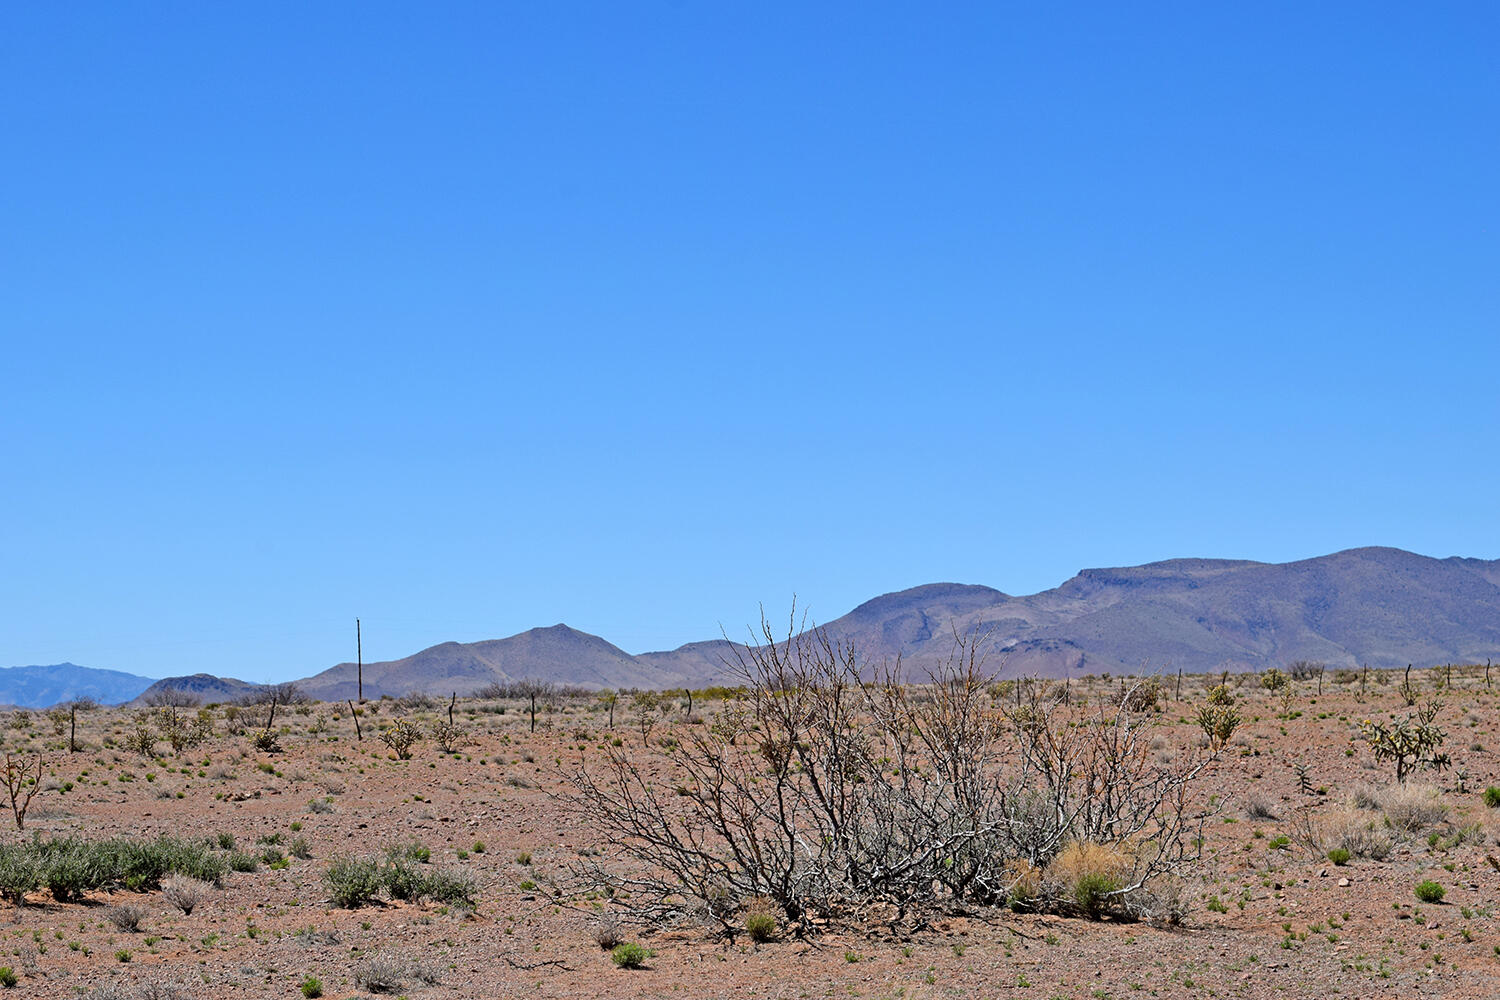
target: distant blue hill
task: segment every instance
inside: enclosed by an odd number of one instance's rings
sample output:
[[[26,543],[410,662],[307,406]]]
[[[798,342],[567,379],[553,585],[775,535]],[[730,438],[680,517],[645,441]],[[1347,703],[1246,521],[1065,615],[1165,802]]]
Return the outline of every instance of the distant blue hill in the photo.
[[[85,667],[69,663],[51,665],[37,665],[0,668],[0,703],[29,708],[44,708],[82,698],[90,698],[102,704],[117,704],[133,700],[154,683],[154,679],[118,671]]]

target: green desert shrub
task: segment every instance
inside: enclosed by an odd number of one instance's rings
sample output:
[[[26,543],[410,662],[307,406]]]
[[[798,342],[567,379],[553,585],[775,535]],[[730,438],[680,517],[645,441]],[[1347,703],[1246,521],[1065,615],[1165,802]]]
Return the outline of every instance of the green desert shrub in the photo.
[[[1500,787],[1491,786],[1487,788],[1483,794],[1483,800],[1486,806],[1492,808],[1500,808]]]
[[[476,905],[478,890],[477,884],[473,877],[465,873],[446,870],[435,870],[425,876],[422,885],[422,894],[435,901],[447,905],[471,908]]]
[[[746,915],[744,923],[746,931],[753,941],[762,942],[772,940],[777,930],[777,920],[773,914],[765,910],[754,910]]]
[[[618,967],[628,969],[640,969],[654,953],[636,942],[626,942],[618,945],[611,951],[611,960]]]
[[[373,902],[382,892],[392,899],[413,902],[429,899],[448,905],[474,907],[478,892],[477,882],[471,875],[429,867],[430,850],[414,844],[388,847],[383,858],[339,858],[334,861],[325,875],[334,903],[345,908],[354,908]]]
[[[353,909],[373,902],[383,886],[383,874],[378,863],[370,859],[360,859],[346,856],[334,859],[324,876],[324,881],[330,892],[330,899],[337,906],[347,909]]]
[[[41,865],[43,881],[57,903],[80,901],[87,891],[99,888],[110,881],[106,857],[96,846],[73,840],[62,842],[51,842],[43,851]]]
[[[26,894],[37,891],[41,886],[41,876],[35,857],[22,845],[0,844],[0,898],[16,906],[23,905]]]
[[[415,864],[403,857],[396,857],[389,860],[380,870],[380,881],[386,891],[393,899],[407,901],[418,901],[424,894],[426,878],[424,873],[418,870]]]
[[[1435,881],[1425,880],[1416,886],[1414,892],[1417,899],[1422,902],[1432,904],[1440,903],[1446,894],[1444,887]]]
[[[1089,872],[1081,875],[1073,885],[1073,901],[1080,911],[1092,918],[1097,918],[1109,909],[1109,903],[1112,895],[1120,890],[1121,885],[1117,877],[1105,872]]]

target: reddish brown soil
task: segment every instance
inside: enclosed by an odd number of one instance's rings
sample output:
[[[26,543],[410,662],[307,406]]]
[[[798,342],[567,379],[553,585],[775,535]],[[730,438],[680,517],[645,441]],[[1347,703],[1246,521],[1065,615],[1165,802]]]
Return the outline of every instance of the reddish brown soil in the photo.
[[[533,735],[517,705],[498,715],[489,703],[461,703],[457,715],[474,742],[455,757],[422,743],[411,761],[396,761],[369,731],[393,716],[389,703],[365,722],[366,739],[356,743],[349,718],[323,705],[287,715],[282,754],[256,754],[245,736],[220,735],[182,757],[153,760],[105,744],[122,741],[131,713],[110,709],[80,716],[84,753],[61,753],[42,712],[3,730],[5,750],[46,746],[47,781],[74,785],[38,795],[24,834],[232,836],[246,850],[264,836],[308,837],[313,856],[282,869],[232,874],[188,917],[155,893],[99,895],[82,904],[56,904],[43,892],[2,914],[0,962],[20,974],[13,996],[82,996],[112,984],[178,982],[190,997],[296,997],[306,975],[320,977],[327,997],[364,995],[355,973],[371,955],[427,965],[440,981],[400,990],[413,997],[1029,997],[1500,996],[1500,927],[1497,923],[1496,818],[1479,794],[1500,782],[1495,752],[1500,703],[1473,674],[1440,696],[1455,769],[1414,779],[1437,784],[1448,814],[1439,824],[1400,837],[1388,859],[1337,866],[1295,843],[1280,845],[1299,809],[1332,813],[1356,785],[1391,783],[1356,732],[1359,719],[1405,711],[1388,677],[1365,698],[1325,680],[1321,699],[1299,683],[1291,720],[1265,691],[1241,688],[1247,722],[1208,782],[1228,803],[1208,833],[1208,861],[1190,877],[1191,913],[1179,929],[995,911],[948,919],[908,936],[849,927],[807,939],[724,943],[696,924],[633,928],[629,935],[656,952],[643,970],[618,970],[591,936],[601,903],[560,889],[581,854],[614,849],[565,808],[566,774],[608,737],[601,709],[581,703],[559,707]],[[331,857],[413,840],[432,848],[432,864],[470,871],[482,886],[477,914],[463,914],[431,904],[330,909],[322,877]],[[1169,700],[1158,717],[1160,753],[1181,752],[1200,735],[1191,720],[1201,689],[1194,683],[1181,704]],[[108,905],[145,907],[140,932],[122,933],[106,917]],[[1430,846],[1427,839],[1478,823],[1483,842]],[[1412,888],[1428,877],[1449,890],[1440,905],[1419,904]],[[1279,819],[1251,819],[1245,805],[1258,795]],[[627,746],[640,747],[640,734],[624,724],[615,730]],[[1297,763],[1307,764],[1313,792],[1299,791]],[[314,812],[309,803],[328,797],[333,811]]]

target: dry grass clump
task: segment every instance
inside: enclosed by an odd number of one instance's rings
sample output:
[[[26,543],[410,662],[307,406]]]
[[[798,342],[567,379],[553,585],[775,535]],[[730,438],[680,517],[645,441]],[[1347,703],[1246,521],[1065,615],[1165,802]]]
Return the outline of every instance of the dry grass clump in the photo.
[[[1255,792],[1247,796],[1245,802],[1245,814],[1247,818],[1255,820],[1268,820],[1272,821],[1280,819],[1272,799],[1263,793]]]
[[[414,985],[430,986],[440,983],[440,978],[435,968],[425,963],[391,956],[372,956],[360,964],[355,971],[355,984],[373,993],[399,993]]]
[[[1414,833],[1438,823],[1447,815],[1448,807],[1440,800],[1441,791],[1434,786],[1423,784],[1395,784],[1384,789],[1376,796],[1379,808],[1392,828],[1405,833]]]
[[[1395,838],[1383,822],[1372,817],[1354,804],[1319,813],[1303,812],[1293,824],[1294,838],[1316,856],[1322,857],[1334,850],[1347,851],[1350,856],[1375,860],[1385,860],[1395,848]]]
[[[598,919],[593,926],[592,932],[594,940],[602,950],[609,951],[625,941],[624,933],[619,916],[613,912],[605,912]]]
[[[1075,841],[1066,845],[1048,865],[1042,880],[1043,892],[1052,899],[1071,906],[1084,915],[1097,918],[1112,910],[1123,908],[1122,890],[1126,887],[1134,867],[1132,859],[1118,846]]]
[[[188,1000],[189,992],[183,987],[175,983],[148,981],[137,983],[119,983],[100,986],[86,996],[91,1000]]]
[[[1042,902],[1043,884],[1041,871],[1022,858],[1008,859],[1005,865],[1005,878],[1011,883],[1010,898],[1012,909],[1027,910],[1036,908]]]
[[[1178,926],[1182,923],[1190,909],[1190,896],[1183,879],[1177,876],[1169,876],[1151,881],[1140,889],[1128,894],[1125,898],[1126,912],[1134,919],[1143,920],[1160,925]]]
[[[173,875],[163,882],[162,893],[164,899],[185,914],[191,914],[195,907],[204,900],[212,888],[207,882],[181,875]]]
[[[135,933],[139,931],[141,922],[147,915],[147,911],[142,907],[131,905],[116,905],[106,909],[105,916],[116,929],[128,933]]]

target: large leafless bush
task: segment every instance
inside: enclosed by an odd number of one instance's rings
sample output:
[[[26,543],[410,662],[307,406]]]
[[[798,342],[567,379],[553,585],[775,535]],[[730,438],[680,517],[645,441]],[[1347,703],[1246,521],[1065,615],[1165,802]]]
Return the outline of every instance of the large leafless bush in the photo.
[[[594,865],[584,874],[629,897],[638,913],[665,914],[695,908],[726,931],[750,901],[775,904],[796,927],[879,911],[895,921],[973,905],[1001,904],[1124,916],[1157,916],[1169,894],[1152,887],[1194,859],[1203,810],[1189,797],[1193,782],[1215,758],[1215,751],[1183,752],[1167,763],[1150,748],[1150,721],[1130,695],[1086,705],[1033,683],[1016,699],[996,700],[977,642],[958,636],[950,660],[913,685],[898,664],[870,673],[853,650],[816,628],[797,631],[794,618],[781,638],[767,622],[736,663],[744,685],[748,722],[691,727],[678,740],[647,742],[648,764],[608,746],[604,765],[576,773],[574,803],[630,856],[624,865]]]

